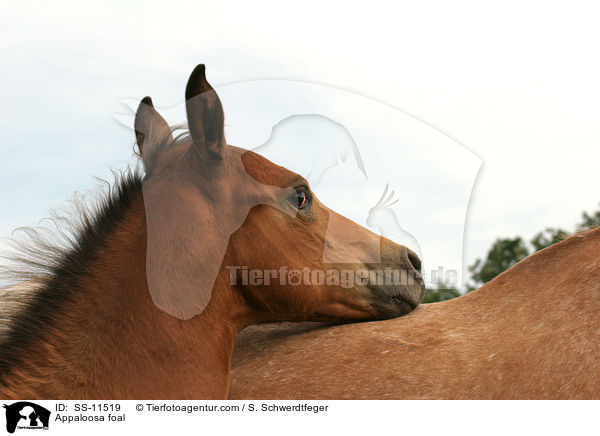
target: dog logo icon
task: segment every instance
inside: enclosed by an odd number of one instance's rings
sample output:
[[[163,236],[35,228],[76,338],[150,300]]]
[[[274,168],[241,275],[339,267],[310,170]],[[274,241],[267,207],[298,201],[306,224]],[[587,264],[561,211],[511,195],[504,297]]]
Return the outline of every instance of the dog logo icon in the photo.
[[[43,407],[31,402],[22,401],[7,405],[2,406],[6,409],[6,428],[9,433],[14,433],[16,429],[48,429],[50,416],[51,412]]]

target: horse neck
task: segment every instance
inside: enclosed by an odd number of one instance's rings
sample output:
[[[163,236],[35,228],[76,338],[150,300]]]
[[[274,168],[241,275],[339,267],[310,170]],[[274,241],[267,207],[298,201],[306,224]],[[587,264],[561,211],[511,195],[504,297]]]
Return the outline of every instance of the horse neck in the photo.
[[[576,308],[590,308],[590,300],[596,300],[599,287],[600,271],[597,260],[600,253],[600,228],[583,233],[580,233],[530,256],[479,289],[456,301],[457,308],[468,309],[473,313],[477,312],[488,317],[496,315],[501,322],[508,323],[520,322],[525,325],[544,319],[574,319],[571,312]],[[583,317],[591,314],[591,310],[582,310],[577,320],[582,321]]]
[[[244,324],[244,314],[239,302],[234,301],[224,273],[220,273],[213,290],[213,298],[202,314],[184,322],[160,310],[153,304],[147,287],[145,269],[146,231],[143,201],[140,194],[127,213],[126,218],[98,251],[83,274],[75,280],[72,301],[66,304],[55,325],[43,339],[36,342],[28,352],[36,356],[28,371],[20,371],[22,383],[16,382],[12,391],[21,397],[50,398],[226,398],[228,392],[230,364],[235,337]]]

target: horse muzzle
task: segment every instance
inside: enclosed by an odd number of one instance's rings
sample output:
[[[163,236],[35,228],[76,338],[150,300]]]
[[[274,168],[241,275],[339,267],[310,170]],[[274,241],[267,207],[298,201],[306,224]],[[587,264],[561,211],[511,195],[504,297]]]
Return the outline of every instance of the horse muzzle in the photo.
[[[386,244],[382,243],[382,263],[371,267],[384,272],[377,277],[377,281],[369,283],[368,288],[371,294],[371,306],[376,310],[376,319],[386,319],[398,317],[408,314],[421,303],[425,293],[425,284],[421,274],[421,261],[417,254],[404,247],[387,240]]]

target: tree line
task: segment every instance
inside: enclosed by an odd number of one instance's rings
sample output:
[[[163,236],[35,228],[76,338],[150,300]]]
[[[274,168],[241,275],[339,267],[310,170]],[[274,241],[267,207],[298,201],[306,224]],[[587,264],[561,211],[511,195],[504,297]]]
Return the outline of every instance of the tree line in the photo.
[[[570,236],[569,232],[560,228],[549,227],[537,233],[529,242],[519,236],[512,238],[498,238],[492,245],[484,259],[478,259],[468,267],[471,279],[465,286],[465,291],[469,292],[480,287],[528,256]],[[423,303],[428,303],[448,300],[464,294],[459,289],[442,282],[427,290]],[[584,231],[600,225],[600,210],[592,213],[583,212],[580,221],[575,227],[575,232]]]

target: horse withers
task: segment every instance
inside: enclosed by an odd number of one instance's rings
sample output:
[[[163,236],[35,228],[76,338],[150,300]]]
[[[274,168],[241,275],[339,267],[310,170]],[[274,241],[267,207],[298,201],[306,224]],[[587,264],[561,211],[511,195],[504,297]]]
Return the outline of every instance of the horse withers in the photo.
[[[236,334],[250,324],[280,321],[314,321],[341,322],[384,319],[407,314],[421,302],[424,291],[419,258],[406,248],[370,232],[320,204],[305,179],[252,152],[225,144],[224,115],[219,97],[206,80],[203,64],[194,70],[185,89],[189,134],[173,137],[172,130],[155,109],[149,96],[142,101],[136,115],[135,128],[144,174],[132,170],[121,177],[109,193],[93,211],[82,209],[83,215],[68,246],[58,247],[33,235],[35,244],[22,246],[17,276],[35,278],[2,293],[0,360],[0,396],[5,398],[56,399],[227,398],[229,387],[230,362]],[[371,271],[406,271],[409,280],[394,282],[368,279]],[[335,278],[358,275],[353,282],[336,283]]]

